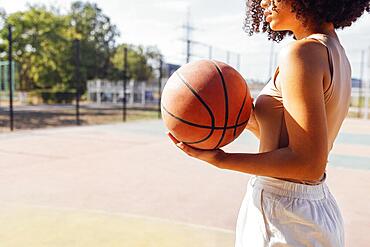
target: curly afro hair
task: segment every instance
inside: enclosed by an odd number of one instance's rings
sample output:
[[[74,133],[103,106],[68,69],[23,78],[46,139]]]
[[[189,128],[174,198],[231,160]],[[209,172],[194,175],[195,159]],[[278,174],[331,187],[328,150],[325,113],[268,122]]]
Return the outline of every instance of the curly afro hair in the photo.
[[[289,1],[291,5],[291,11],[297,14],[296,15],[297,19],[302,20],[303,25],[307,25],[309,23],[313,23],[318,26],[326,22],[333,22],[335,29],[351,26],[365,11],[370,12],[370,0],[282,0],[285,1]],[[278,42],[282,40],[286,36],[292,35],[293,33],[289,31],[274,31],[270,28],[269,23],[264,20],[263,11],[262,7],[260,5],[261,0],[246,0],[246,14],[243,27],[244,31],[250,36],[255,33],[264,32],[268,32],[268,39]],[[276,8],[275,1],[282,1],[280,0],[271,0],[273,5],[273,9]]]

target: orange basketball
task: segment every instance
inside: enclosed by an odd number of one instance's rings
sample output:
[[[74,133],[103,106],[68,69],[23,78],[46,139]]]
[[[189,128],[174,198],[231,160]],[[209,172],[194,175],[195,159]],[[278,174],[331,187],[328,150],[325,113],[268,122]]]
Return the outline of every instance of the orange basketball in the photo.
[[[178,140],[193,147],[201,149],[214,149],[219,148],[235,140],[243,131],[249,119],[252,105],[252,101],[249,89],[246,82],[240,74],[232,67],[222,62],[211,60],[201,60],[186,64],[179,68],[168,80],[162,92],[161,105],[162,117],[166,126],[172,135]]]

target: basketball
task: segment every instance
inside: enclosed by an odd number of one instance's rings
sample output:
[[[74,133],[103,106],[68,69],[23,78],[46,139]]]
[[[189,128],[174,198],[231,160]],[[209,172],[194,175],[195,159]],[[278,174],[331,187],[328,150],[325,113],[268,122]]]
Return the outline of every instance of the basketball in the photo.
[[[228,144],[237,138],[245,128],[249,119],[252,106],[252,100],[249,89],[245,80],[234,68],[222,62],[211,60],[200,60],[183,65],[171,75],[163,89],[161,100],[161,111],[163,120],[170,133],[178,140],[195,148],[209,150],[219,148]]]

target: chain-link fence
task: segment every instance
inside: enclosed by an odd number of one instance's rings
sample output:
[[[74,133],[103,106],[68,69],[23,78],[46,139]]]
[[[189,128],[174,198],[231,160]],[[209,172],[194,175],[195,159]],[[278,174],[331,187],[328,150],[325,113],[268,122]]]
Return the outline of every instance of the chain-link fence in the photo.
[[[84,50],[80,40],[75,40],[70,46],[62,47],[60,52],[67,51],[71,53],[70,73],[63,75],[71,79],[66,83],[61,83],[50,76],[50,81],[38,81],[40,84],[34,83],[33,78],[29,78],[27,73],[31,73],[25,65],[18,62],[11,61],[14,57],[12,47],[14,40],[9,39],[5,57],[10,61],[0,61],[0,132],[12,130],[54,127],[61,126],[96,124],[130,121],[144,119],[154,119],[160,117],[160,98],[163,82],[168,76],[166,64],[162,64],[161,55],[148,61],[141,61],[141,65],[130,65],[129,61],[134,54],[133,50],[143,48],[132,46],[123,46],[121,50],[115,48],[115,54],[107,57],[99,56],[99,54],[83,54]],[[87,74],[89,69],[82,60],[88,57],[97,61],[105,59],[112,62],[116,57],[121,58],[121,66],[101,73],[95,70],[93,76]],[[36,66],[30,69],[38,70]],[[117,55],[117,51],[123,53]],[[27,85],[27,79],[31,86]]]

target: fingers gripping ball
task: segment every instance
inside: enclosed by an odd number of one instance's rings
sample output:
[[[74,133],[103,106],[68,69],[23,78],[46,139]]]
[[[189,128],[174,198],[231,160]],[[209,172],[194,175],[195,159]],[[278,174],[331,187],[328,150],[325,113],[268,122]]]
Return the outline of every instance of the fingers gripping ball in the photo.
[[[243,131],[249,119],[252,106],[252,100],[248,86],[244,79],[237,71],[227,64],[218,61],[208,60],[202,60],[186,64],[181,67],[170,77],[165,86],[162,93],[161,105],[162,117],[166,126],[170,132],[176,139],[193,147],[201,149],[214,149],[219,148],[228,144],[237,138]]]

